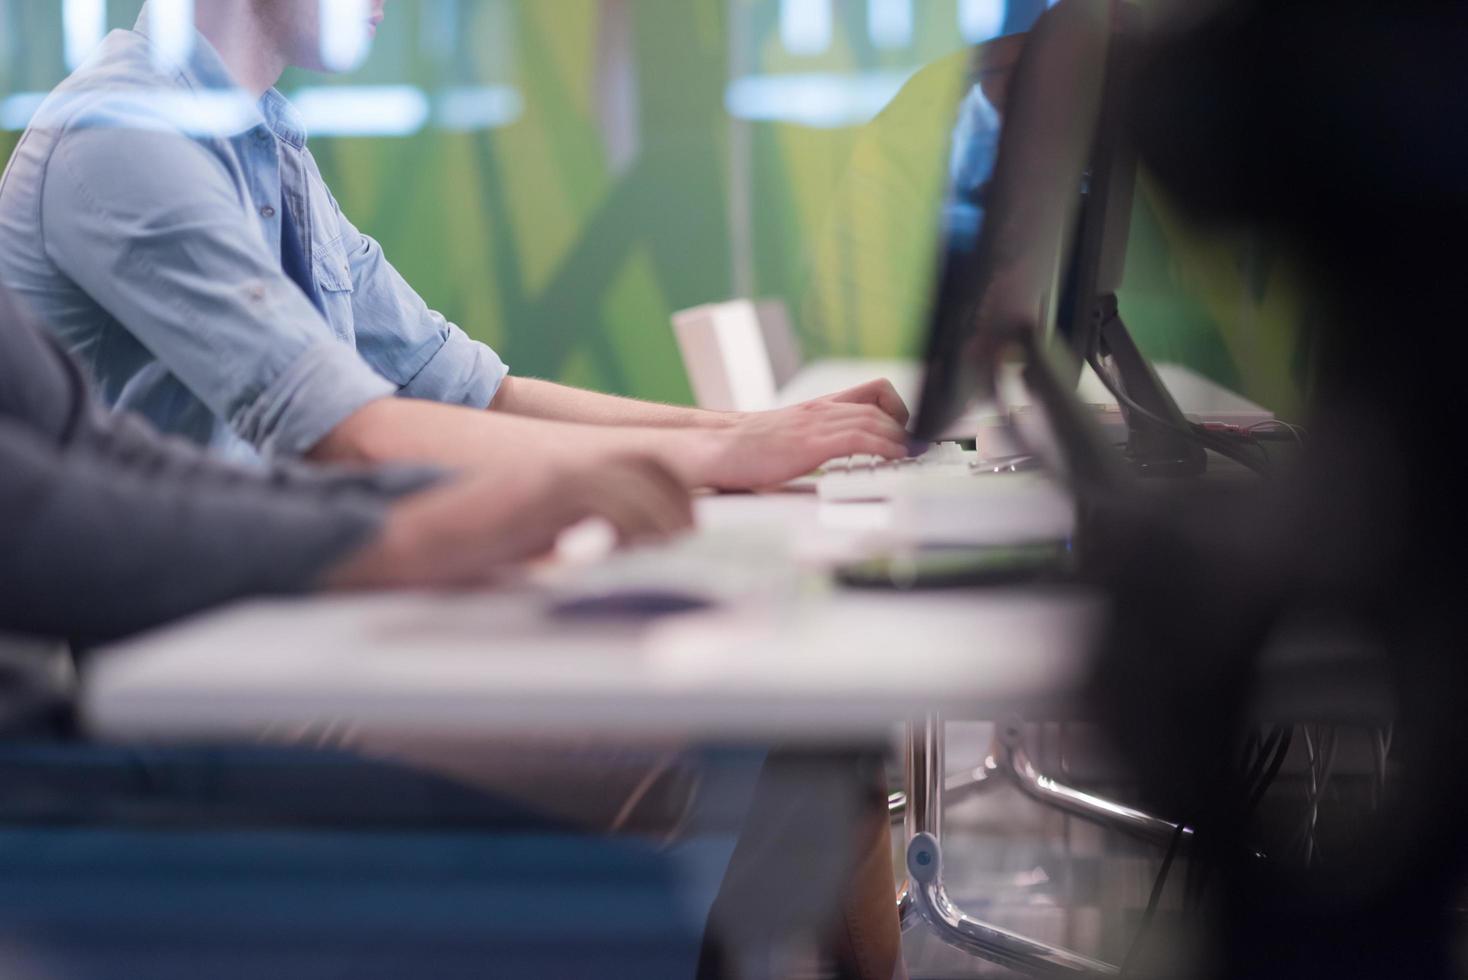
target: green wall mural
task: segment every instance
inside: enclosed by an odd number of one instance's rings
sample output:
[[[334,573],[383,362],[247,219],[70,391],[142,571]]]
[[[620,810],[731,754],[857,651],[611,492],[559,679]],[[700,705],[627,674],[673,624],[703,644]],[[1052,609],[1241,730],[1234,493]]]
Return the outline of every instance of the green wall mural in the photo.
[[[292,72],[284,91],[355,89],[427,114],[392,135],[314,135],[312,147],[343,208],[436,308],[502,353],[516,371],[648,398],[686,402],[690,398],[668,321],[676,309],[745,293],[788,300],[809,352],[879,356],[912,351],[917,346],[939,180],[920,178],[910,199],[873,201],[861,175],[872,132],[858,119],[794,122],[795,116],[734,119],[728,107],[731,82],[749,74],[845,76],[885,84],[964,46],[949,0],[917,0],[908,47],[896,51],[864,41],[864,3],[836,0],[832,41],[820,56],[797,56],[781,47],[780,0],[395,0],[371,58],[358,72],[331,80]],[[1194,230],[1146,183],[1138,198],[1124,307],[1144,346],[1156,357],[1185,362],[1286,413],[1298,406],[1296,333],[1300,302],[1281,263],[1237,241],[1218,241]],[[8,157],[25,93],[45,90],[65,73],[65,42],[57,0],[0,1],[0,152]],[[944,120],[910,119],[902,136],[916,155],[940,165]],[[116,0],[106,5],[109,26],[129,25],[140,4]],[[498,105],[504,112],[466,123],[459,115]]]

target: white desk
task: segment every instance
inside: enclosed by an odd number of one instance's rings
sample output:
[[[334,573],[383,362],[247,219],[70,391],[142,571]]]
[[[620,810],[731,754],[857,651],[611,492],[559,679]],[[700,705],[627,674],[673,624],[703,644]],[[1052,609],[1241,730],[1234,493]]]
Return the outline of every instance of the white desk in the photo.
[[[276,729],[343,722],[458,735],[503,733],[669,735],[687,738],[837,738],[873,734],[927,710],[991,720],[1022,709],[1031,716],[1073,696],[1099,616],[1097,601],[1077,593],[1000,590],[908,595],[834,591],[818,572],[855,553],[893,523],[890,506],[865,504],[820,505],[813,495],[787,494],[708,497],[699,501],[701,533],[688,543],[583,573],[584,578],[690,588],[729,596],[716,610],[645,623],[571,624],[548,616],[546,585],[454,598],[402,595],[250,604],[222,611],[128,643],[93,658],[82,687],[82,719],[100,737],[209,738],[254,737]],[[1266,412],[1183,369],[1164,365],[1159,371],[1187,413],[1243,424],[1269,417]],[[887,373],[912,394],[919,376],[912,364],[832,361],[809,366],[781,395],[796,401]],[[1105,393],[1093,376],[1082,381],[1081,396],[1102,402]]]
[[[826,359],[803,366],[778,393],[777,402],[780,406],[792,405],[886,377],[913,411],[917,410],[922,394],[924,368],[916,362],[900,360]],[[1188,418],[1198,422],[1217,422],[1245,428],[1272,420],[1273,413],[1182,365],[1165,363],[1155,366],[1160,380]],[[1079,401],[1096,409],[1097,420],[1108,436],[1124,441],[1127,431],[1118,403],[1089,365],[1083,365],[1076,391]],[[942,433],[945,440],[966,441],[978,434],[981,445],[1003,436],[997,431],[1002,419],[995,406],[973,404]],[[1006,407],[1015,410],[1025,410],[1032,404],[1017,365],[1005,370],[1000,381]],[[992,446],[989,455],[1008,455],[1017,451],[1016,446]]]
[[[994,590],[910,595],[835,591],[810,572],[838,553],[859,550],[872,505],[823,513],[812,495],[706,497],[698,505],[702,536],[683,546],[694,563],[700,547],[766,536],[788,542],[785,556],[771,559],[765,589],[744,587],[720,608],[642,624],[571,624],[548,616],[543,586],[456,597],[397,595],[253,603],[229,608],[98,653],[84,675],[80,710],[88,732],[101,738],[197,739],[254,738],[282,728],[347,723],[418,733],[673,736],[701,739],[844,739],[883,735],[896,723],[929,710],[987,719],[1067,700],[1082,677],[1101,609],[1094,598],[1075,591]]]

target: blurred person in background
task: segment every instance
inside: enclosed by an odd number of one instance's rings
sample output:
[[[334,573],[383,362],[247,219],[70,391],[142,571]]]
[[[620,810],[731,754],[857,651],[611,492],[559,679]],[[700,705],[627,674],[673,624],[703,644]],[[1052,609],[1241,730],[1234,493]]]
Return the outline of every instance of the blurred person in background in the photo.
[[[981,223],[997,153],[1009,80],[1028,33],[1005,35],[926,65],[908,80],[877,117],[857,131],[851,157],[813,247],[800,300],[802,319],[821,335],[842,340],[855,349],[892,355],[919,348],[928,311],[938,256],[932,245],[943,237],[939,221],[953,221],[932,205],[951,193],[950,207],[960,208]]]
[[[50,95],[17,146],[0,189],[0,281],[19,294],[95,378],[108,404],[140,413],[161,428],[242,460],[257,456],[369,463],[399,460],[528,472],[637,453],[657,459],[687,486],[741,489],[780,484],[839,456],[861,453],[893,458],[905,455],[907,410],[889,383],[874,383],[792,408],[762,414],[717,413],[635,401],[511,375],[495,353],[431,310],[393,268],[378,245],[341,214],[312,157],[300,117],[274,86],[288,66],[326,70],[321,4],[295,0],[196,0],[194,38],[183,64],[175,64],[148,36],[153,6],[146,4],[134,30],[112,32],[88,61]],[[362,0],[360,29],[375,34],[385,17],[385,0]]]

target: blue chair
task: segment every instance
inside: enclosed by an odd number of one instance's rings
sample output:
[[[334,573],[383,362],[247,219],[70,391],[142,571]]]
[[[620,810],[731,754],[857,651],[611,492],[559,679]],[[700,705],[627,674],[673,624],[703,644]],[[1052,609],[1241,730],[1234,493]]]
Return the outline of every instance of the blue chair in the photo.
[[[0,742],[0,975],[58,978],[410,977],[689,977],[694,975],[704,922],[733,842],[733,835],[705,834],[672,851],[637,841],[591,838],[434,777],[336,753],[223,747],[168,750],[109,748],[64,741]]]

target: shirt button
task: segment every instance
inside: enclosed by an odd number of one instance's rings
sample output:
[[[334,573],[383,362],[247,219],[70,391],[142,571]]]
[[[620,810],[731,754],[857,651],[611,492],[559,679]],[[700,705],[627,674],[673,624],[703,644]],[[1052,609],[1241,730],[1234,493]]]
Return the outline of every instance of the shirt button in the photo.
[[[261,207],[259,212],[261,216],[267,219],[275,218],[276,213],[276,209],[269,205]]]

